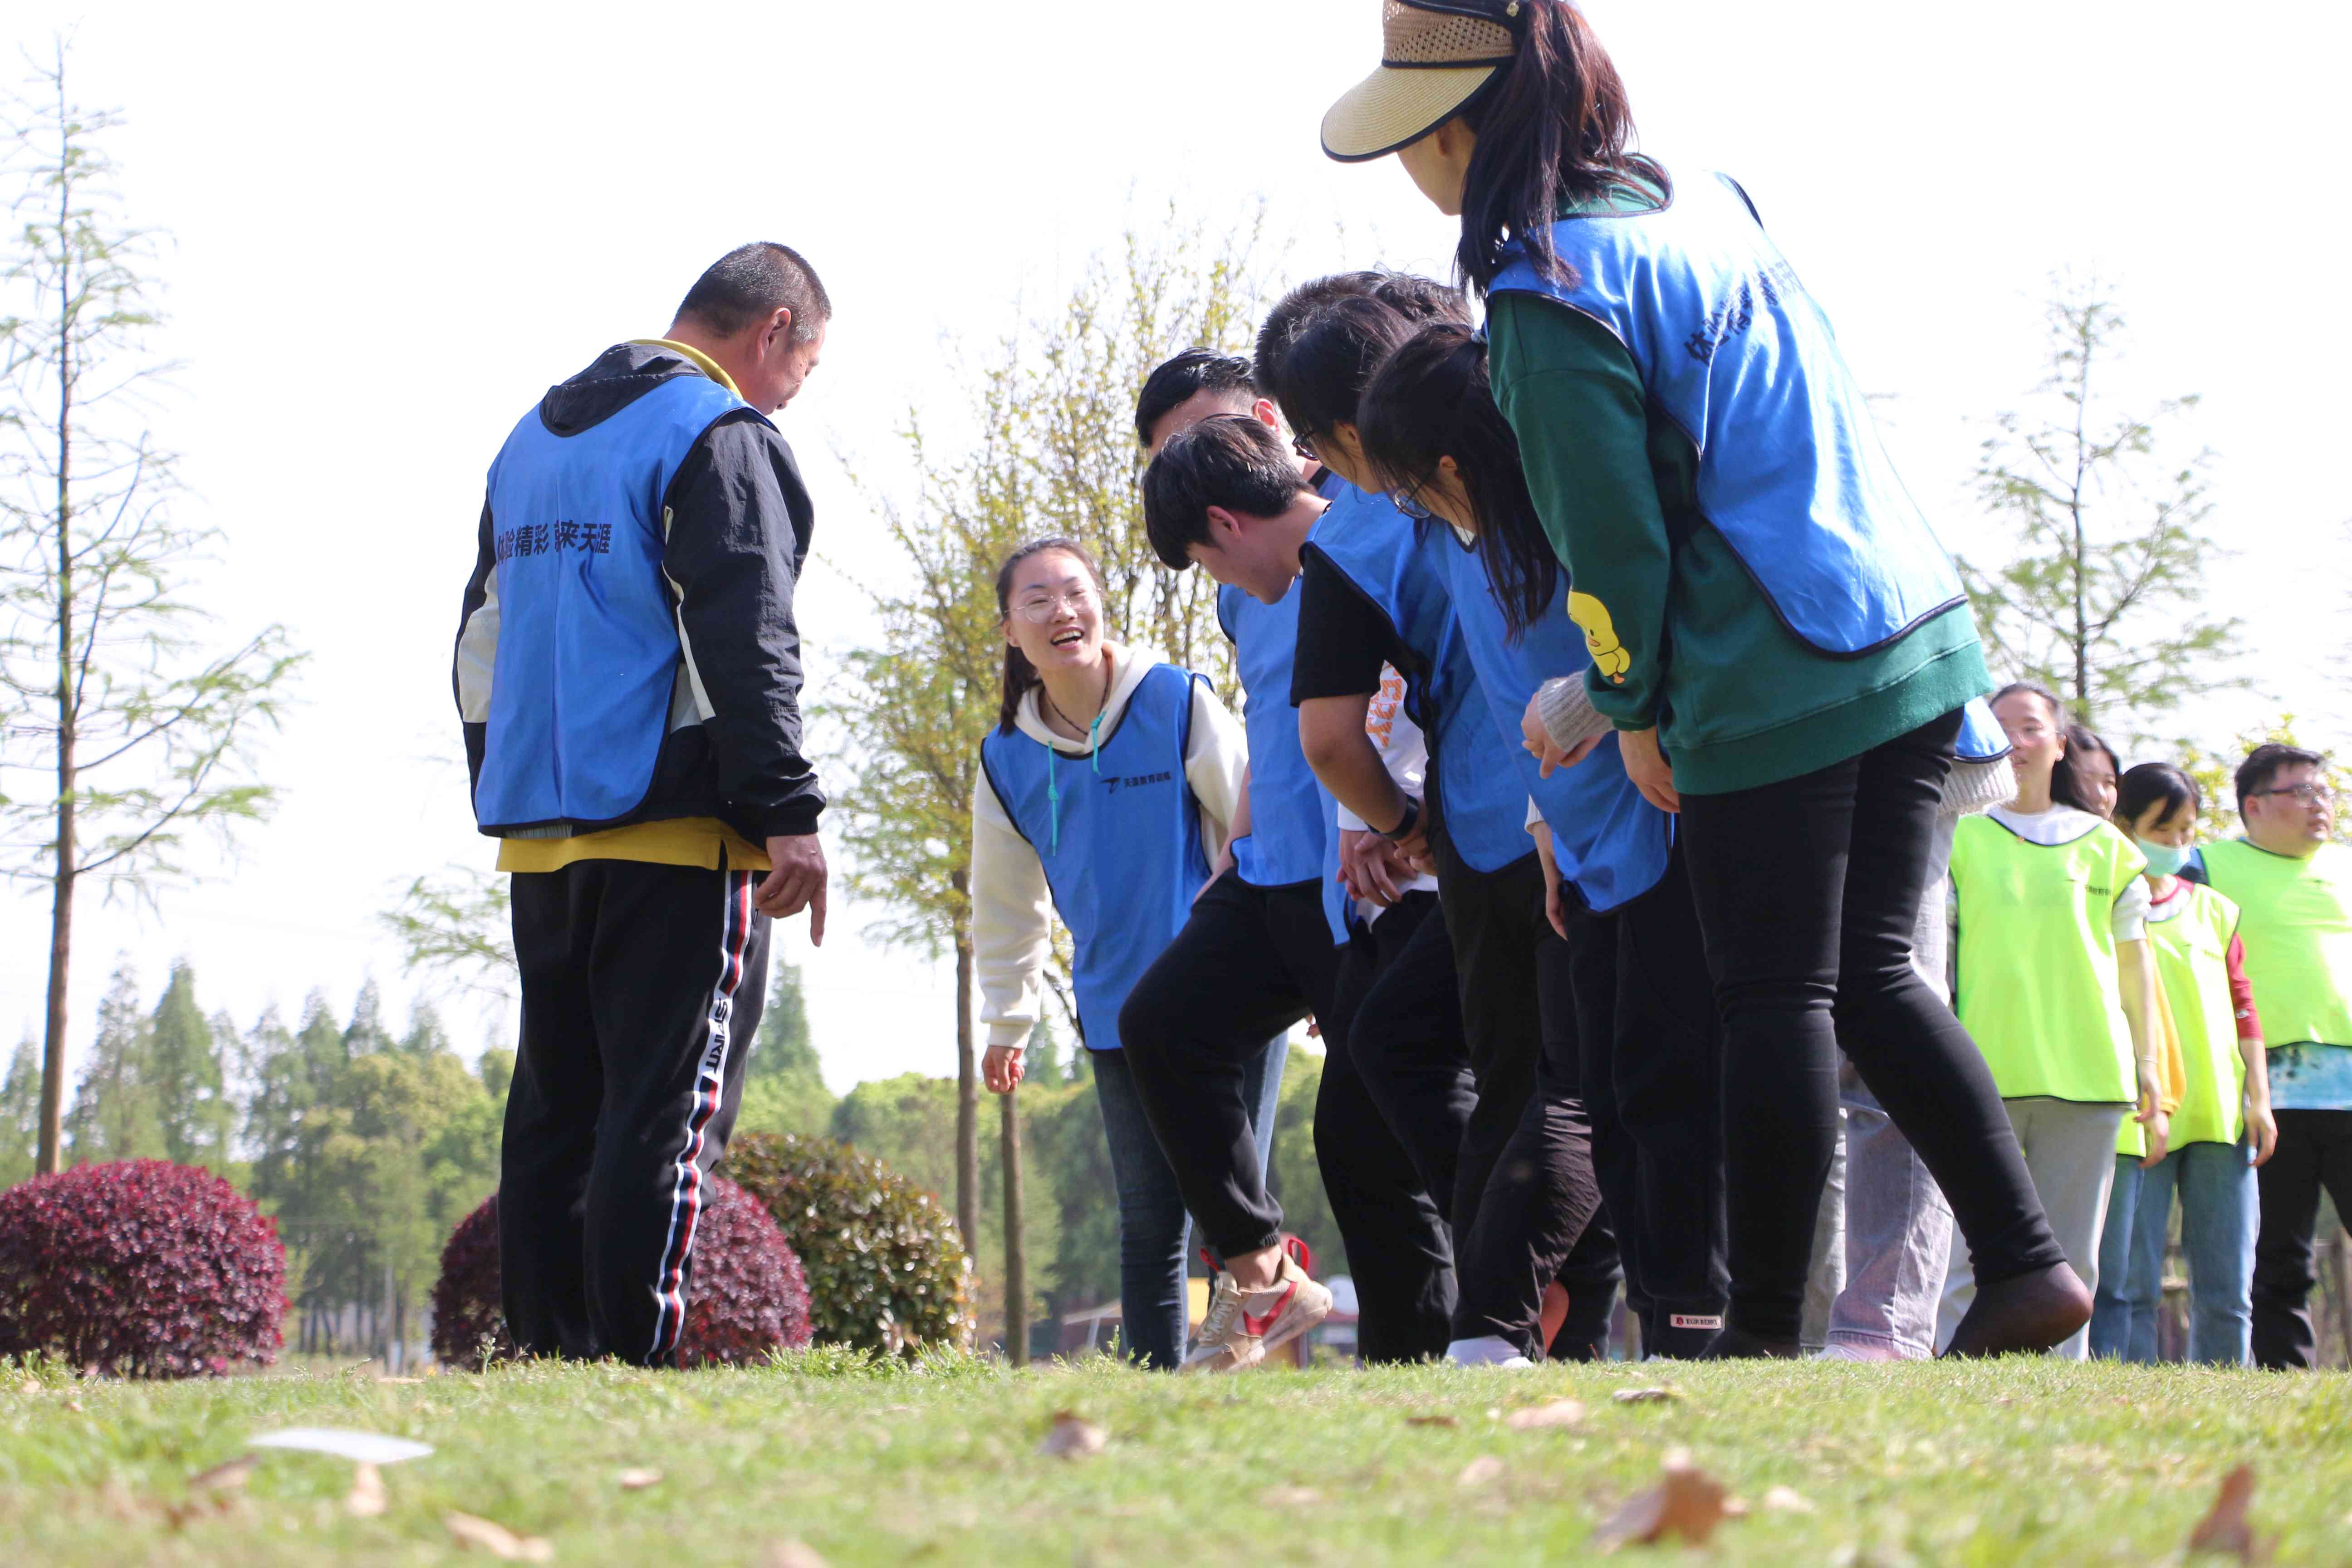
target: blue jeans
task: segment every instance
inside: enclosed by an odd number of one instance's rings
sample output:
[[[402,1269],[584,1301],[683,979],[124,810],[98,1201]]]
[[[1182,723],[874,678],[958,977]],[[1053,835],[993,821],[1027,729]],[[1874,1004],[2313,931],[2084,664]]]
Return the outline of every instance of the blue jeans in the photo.
[[[2092,1327],[2092,1354],[2144,1363],[2158,1361],[2157,1322],[2168,1222],[2176,1188],[2182,1206],[2182,1237],[2190,1279],[2189,1362],[2241,1366],[2251,1362],[2251,1286],[2258,1208],[2256,1177],[2244,1145],[2196,1142],[2172,1151],[2157,1166],[2143,1170],[2135,1157],[2118,1155],[2116,1184],[2101,1248],[2101,1278]]]
[[[1151,1130],[1123,1051],[1096,1051],[1089,1060],[1106,1133],[1118,1202],[1122,1342],[1128,1358],[1144,1366],[1172,1371],[1181,1361],[1188,1329],[1187,1276],[1191,1225],[1173,1172]],[[1287,1047],[1287,1036],[1276,1038],[1251,1058],[1244,1079],[1263,1171],[1272,1153],[1272,1133]]]

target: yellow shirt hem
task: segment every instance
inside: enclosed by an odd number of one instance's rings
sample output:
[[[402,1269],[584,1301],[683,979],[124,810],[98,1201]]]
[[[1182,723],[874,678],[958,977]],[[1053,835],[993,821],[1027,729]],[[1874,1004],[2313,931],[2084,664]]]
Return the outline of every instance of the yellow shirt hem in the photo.
[[[688,816],[558,838],[502,838],[496,868],[500,872],[542,873],[555,871],[580,861],[604,859],[719,869],[768,871],[772,867],[765,851],[715,818]]]

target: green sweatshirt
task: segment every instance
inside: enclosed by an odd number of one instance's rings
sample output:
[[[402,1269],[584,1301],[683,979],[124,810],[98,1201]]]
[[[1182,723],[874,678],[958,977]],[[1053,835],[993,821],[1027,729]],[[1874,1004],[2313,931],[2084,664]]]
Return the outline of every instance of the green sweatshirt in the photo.
[[[1972,619],[1965,604],[1928,619],[1892,645],[1854,658],[1833,658],[1811,647],[1790,631],[1727,542],[1697,508],[1698,453],[1689,438],[1646,398],[1636,362],[1607,327],[1552,300],[1515,291],[1489,297],[1490,374],[1496,399],[1518,437],[1529,488],[1547,533],[1578,595],[1598,599],[1624,654],[1606,660],[1620,675],[1588,672],[1594,705],[1622,731],[1657,727],[1679,791],[1705,795],[1751,788],[1814,772],[1911,731],[1992,689]]]

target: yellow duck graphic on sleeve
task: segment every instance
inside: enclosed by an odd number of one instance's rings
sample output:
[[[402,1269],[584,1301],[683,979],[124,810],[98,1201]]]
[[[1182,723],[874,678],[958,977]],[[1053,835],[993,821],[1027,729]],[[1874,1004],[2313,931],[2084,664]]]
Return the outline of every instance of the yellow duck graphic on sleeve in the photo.
[[[1612,684],[1622,684],[1632,663],[1631,654],[1618,639],[1609,610],[1596,596],[1571,589],[1567,599],[1567,612],[1573,622],[1582,629],[1596,668]]]

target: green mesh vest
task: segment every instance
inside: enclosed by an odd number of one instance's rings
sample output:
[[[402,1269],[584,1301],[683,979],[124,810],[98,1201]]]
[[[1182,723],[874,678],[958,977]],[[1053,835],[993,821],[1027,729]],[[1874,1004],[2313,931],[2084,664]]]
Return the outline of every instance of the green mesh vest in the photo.
[[[2352,852],[2330,843],[2305,860],[2269,853],[2240,839],[2205,845],[2202,853],[2212,887],[2239,905],[2247,973],[2267,1045],[2275,1047],[2304,1042],[2352,1047]]]
[[[2188,893],[2167,920],[2151,917],[2147,926],[2149,943],[2181,1047],[2187,1085],[2181,1104],[2171,1119],[2168,1145],[2176,1149],[2191,1142],[2236,1143],[2243,1133],[2244,1063],[2237,1047],[2237,1026],[2228,982],[2227,951],[2241,921],[2238,906],[2209,887],[2185,883]]]
[[[1990,816],[1971,816],[1957,824],[1951,866],[1958,921],[1956,1013],[1979,1045],[2003,1099],[2052,1098],[2084,1103],[2136,1103],[2137,1078],[2133,1046],[2119,998],[2118,964],[2111,919],[2116,900],[2145,868],[2145,858],[2125,836],[2102,821],[2069,843],[2048,847],[2027,842]]]

